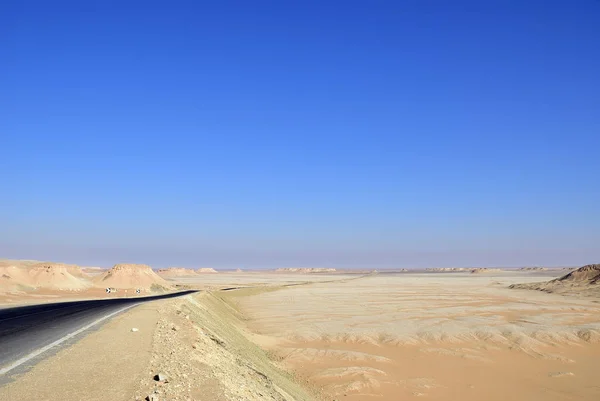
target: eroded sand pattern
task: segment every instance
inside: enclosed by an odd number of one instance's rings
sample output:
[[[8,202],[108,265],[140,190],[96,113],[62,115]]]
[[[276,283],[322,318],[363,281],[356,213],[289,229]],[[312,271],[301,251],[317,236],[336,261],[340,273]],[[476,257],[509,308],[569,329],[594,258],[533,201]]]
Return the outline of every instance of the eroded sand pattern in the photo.
[[[520,272],[503,272],[496,275],[474,275],[467,273],[379,274],[358,279],[309,284],[235,297],[236,305],[250,318],[249,327],[258,334],[262,344],[272,349],[285,365],[293,369],[323,391],[327,399],[362,400],[368,399],[391,400],[420,398],[442,400],[541,400],[600,399],[600,386],[596,377],[600,356],[600,303],[594,299],[507,288],[509,284],[540,281],[540,277]]]

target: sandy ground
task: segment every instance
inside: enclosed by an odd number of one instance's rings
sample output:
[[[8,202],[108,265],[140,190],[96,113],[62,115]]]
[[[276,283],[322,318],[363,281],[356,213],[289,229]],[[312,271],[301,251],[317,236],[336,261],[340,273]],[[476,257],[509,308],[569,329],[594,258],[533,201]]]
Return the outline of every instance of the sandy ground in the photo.
[[[25,374],[12,376],[13,381],[0,388],[0,401],[20,401],[143,400],[150,396],[152,400],[187,401],[307,401],[316,399],[313,393],[302,387],[293,377],[274,362],[267,353],[248,338],[250,334],[245,332],[242,317],[216,293],[197,293],[179,298],[146,303],[120,315],[73,345],[47,357]],[[167,378],[159,382],[153,378],[159,373]],[[131,328],[139,329],[132,333]]]
[[[91,333],[70,347],[62,350],[34,366],[31,370],[21,376],[13,377],[14,381],[0,388],[0,401],[59,400],[63,401],[130,400],[147,368],[151,358],[152,341],[158,315],[155,304],[144,304],[117,316],[98,330]],[[140,331],[130,332],[135,327]]]
[[[142,400],[151,394],[159,400],[245,401],[262,400],[378,400],[419,399],[476,401],[483,400],[600,400],[597,368],[600,357],[600,299],[507,288],[512,283],[540,282],[565,272],[501,272],[481,274],[459,273],[336,274],[222,273],[168,279],[172,285],[210,289],[190,296],[145,304],[121,315],[73,345],[49,357],[10,384],[0,388],[0,400]],[[152,378],[160,372],[168,379],[160,383]]]
[[[514,282],[540,281],[539,275],[514,272],[503,272],[496,275],[446,274],[378,275],[356,280],[290,287],[277,291],[240,293],[235,298],[236,306],[251,319],[247,324],[259,337],[262,344],[274,351],[285,365],[307,378],[331,399],[358,400],[374,399],[383,400],[412,399],[418,397],[442,400],[571,400],[600,400],[600,386],[595,377],[600,355],[600,302],[594,300],[523,290],[510,290],[506,287]]]
[[[237,287],[274,286],[300,284],[310,282],[326,282],[335,281],[345,278],[352,278],[362,276],[361,274],[312,274],[290,273],[278,273],[270,271],[262,272],[229,272],[214,274],[199,274],[195,276],[169,277],[167,280],[175,284],[184,285],[194,288],[205,289],[217,289]]]

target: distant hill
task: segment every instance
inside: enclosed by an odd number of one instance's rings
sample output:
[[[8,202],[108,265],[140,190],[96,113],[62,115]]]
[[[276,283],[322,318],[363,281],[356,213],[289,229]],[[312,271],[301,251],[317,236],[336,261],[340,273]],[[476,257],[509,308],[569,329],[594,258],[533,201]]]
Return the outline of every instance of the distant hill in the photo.
[[[172,288],[169,283],[152,270],[150,266],[142,264],[117,264],[111,269],[95,278],[94,282],[97,287],[109,287],[119,289],[139,289],[145,292],[166,290]]]
[[[167,277],[172,277],[191,276],[195,276],[196,274],[195,270],[185,268],[181,268],[171,267],[172,268],[161,269],[157,270],[157,272],[160,276]]]
[[[291,273],[321,273],[334,272],[338,271],[334,268],[279,268],[275,270],[276,272]]]
[[[572,294],[576,294],[584,296],[600,296],[600,264],[590,264],[579,268],[560,277],[546,282],[518,284],[514,284],[508,287],[514,289],[522,289],[537,290],[551,293]]]

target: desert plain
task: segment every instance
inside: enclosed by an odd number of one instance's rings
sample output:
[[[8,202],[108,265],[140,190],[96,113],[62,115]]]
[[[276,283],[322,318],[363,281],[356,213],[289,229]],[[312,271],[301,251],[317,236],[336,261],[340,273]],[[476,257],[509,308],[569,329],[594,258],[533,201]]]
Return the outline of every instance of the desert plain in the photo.
[[[600,388],[596,373],[600,362],[600,265],[591,265],[577,269],[447,269],[369,272],[299,269],[272,271],[228,271],[176,269],[152,271],[148,266],[120,265],[110,273],[101,270],[86,278],[86,286],[70,291],[53,286],[53,292],[38,296],[38,302],[63,296],[108,297],[94,290],[109,282],[116,286],[136,288],[140,279],[146,292],[196,288],[200,292],[177,299],[149,303],[124,313],[106,325],[111,337],[102,341],[104,328],[96,331],[67,350],[62,351],[0,388],[0,396],[9,394],[11,400],[56,399],[41,390],[43,383],[82,369],[75,360],[68,362],[69,354],[86,353],[103,342],[127,342],[135,334],[146,340],[136,343],[135,358],[126,359],[109,369],[94,367],[93,374],[108,381],[128,369],[128,379],[114,399],[143,399],[152,393],[160,400],[425,400],[599,400]],[[93,393],[81,382],[59,396],[61,400],[102,399],[108,392]],[[20,286],[3,292],[3,299],[14,303],[21,299],[31,302],[32,290]],[[151,377],[160,370],[171,380],[157,384]],[[133,334],[129,330],[131,325],[145,329]]]

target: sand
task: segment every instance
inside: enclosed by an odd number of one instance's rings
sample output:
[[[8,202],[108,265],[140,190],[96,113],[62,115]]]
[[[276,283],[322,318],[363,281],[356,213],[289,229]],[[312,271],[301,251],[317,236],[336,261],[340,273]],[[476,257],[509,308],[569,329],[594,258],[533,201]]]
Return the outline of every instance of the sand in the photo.
[[[328,399],[361,400],[391,400],[421,398],[443,400],[558,400],[571,399],[600,400],[600,389],[595,378],[600,352],[600,305],[598,301],[538,292],[507,289],[510,283],[540,280],[532,272],[503,272],[495,274],[475,275],[468,273],[381,274],[354,280],[343,280],[290,286],[274,291],[240,293],[231,299],[248,319],[248,326],[261,344],[273,352],[282,363],[321,389]]]
[[[380,400],[417,399],[473,401],[510,399],[526,401],[600,400],[600,387],[597,383],[597,366],[600,359],[600,297],[580,296],[580,288],[596,281],[595,268],[587,268],[569,275],[567,270],[486,270],[484,274],[471,274],[472,270],[386,272],[364,275],[341,272],[310,274],[303,272],[221,272],[217,274],[174,276],[165,281],[145,265],[119,265],[99,277],[120,285],[177,285],[206,290],[192,296],[161,303],[150,348],[142,351],[151,357],[143,372],[113,371],[100,374],[138,375],[139,388],[116,389],[127,399],[142,399],[153,390],[162,399],[202,399],[208,401],[235,399],[259,400],[264,399]],[[550,282],[562,287],[565,295],[523,288]],[[169,384],[159,385],[151,377],[160,370],[171,378]],[[15,383],[14,391],[25,399],[30,385]],[[61,382],[60,365],[42,365],[54,371],[52,381]],[[80,393],[68,389],[63,392],[68,400]],[[40,383],[46,379],[44,371],[37,369]],[[3,265],[4,271],[20,272]],[[115,335],[115,340],[130,333]]]

